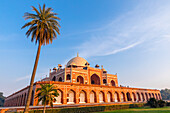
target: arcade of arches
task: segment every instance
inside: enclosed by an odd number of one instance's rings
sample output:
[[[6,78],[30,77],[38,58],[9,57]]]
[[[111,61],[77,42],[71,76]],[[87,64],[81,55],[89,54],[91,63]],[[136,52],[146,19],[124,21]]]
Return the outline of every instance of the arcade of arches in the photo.
[[[54,102],[54,106],[56,104],[67,104],[92,103],[109,103],[128,102],[147,102],[148,99],[153,97],[157,99],[157,100],[161,99],[161,96],[159,90],[144,90],[138,89],[126,88],[126,91],[124,91],[120,88],[113,89],[108,89],[107,86],[99,87],[87,86],[85,84],[80,86],[78,86],[74,85],[66,90],[64,90],[64,84],[66,87],[70,85],[68,84],[66,84],[58,82],[54,84],[60,89],[57,89],[59,96],[55,99],[58,100]],[[6,101],[5,106],[20,106],[25,105],[26,101],[25,99],[27,94],[26,93],[23,95],[18,96],[12,100],[8,100]],[[34,99],[31,103],[31,105],[37,105],[38,100],[36,99]],[[16,101],[16,104],[13,105],[11,101]],[[41,82],[38,84],[35,86],[38,87],[40,86],[38,85],[43,82]],[[41,105],[41,102],[38,104]],[[37,94],[33,94],[33,96],[35,95]],[[84,88],[85,86],[87,87],[85,88]],[[7,102],[9,101],[10,103]]]

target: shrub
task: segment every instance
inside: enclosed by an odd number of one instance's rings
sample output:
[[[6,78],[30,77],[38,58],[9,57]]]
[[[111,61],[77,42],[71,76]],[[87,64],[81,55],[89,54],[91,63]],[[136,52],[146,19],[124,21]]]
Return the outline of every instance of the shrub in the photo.
[[[148,102],[148,105],[152,108],[157,108],[158,107],[158,103],[156,99],[154,98],[150,98]]]
[[[158,103],[159,107],[164,107],[165,105],[165,101],[161,100],[158,100]]]
[[[166,106],[170,106],[170,102],[166,102]]]

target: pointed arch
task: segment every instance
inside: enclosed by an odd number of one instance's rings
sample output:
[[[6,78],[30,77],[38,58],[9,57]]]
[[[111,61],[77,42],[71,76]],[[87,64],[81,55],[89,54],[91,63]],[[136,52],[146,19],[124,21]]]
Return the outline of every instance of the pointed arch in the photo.
[[[156,100],[158,100],[158,97],[156,93],[155,94]]]
[[[101,91],[99,93],[99,102],[101,103],[105,102],[105,98],[104,93],[105,92]]]
[[[52,81],[56,81],[56,77],[55,75],[52,79]]]
[[[158,94],[159,100],[161,100],[161,96],[159,92]]]
[[[115,81],[113,80],[111,80],[111,84],[112,86],[116,86]]]
[[[107,83],[106,79],[103,79],[103,84],[106,84]]]
[[[81,92],[80,90],[79,97],[79,103],[86,103],[87,101],[87,94],[83,89]]]
[[[149,98],[151,98],[151,93],[149,93]]]
[[[148,95],[149,94],[145,93],[146,101],[150,100],[148,99]]]
[[[132,92],[133,101],[136,102],[136,96],[134,92]]]
[[[118,92],[115,92],[114,95],[114,102],[120,102],[120,100]]]
[[[154,96],[154,93],[152,93],[152,98],[156,98]]]
[[[137,92],[137,101],[141,101],[141,98],[139,92]]]
[[[144,95],[145,94],[141,93],[143,103],[145,100]]]
[[[131,96],[129,92],[126,93],[127,101],[132,101]]]
[[[96,92],[93,91],[93,89],[90,93],[90,103],[94,103],[97,102],[96,96]]]
[[[93,74],[91,77],[91,84],[101,85],[100,84],[100,78],[97,74]]]
[[[112,98],[112,94],[109,90],[107,93],[107,102],[113,102]]]
[[[71,80],[71,76],[72,75],[68,74],[67,73],[66,80]]]
[[[52,103],[55,104],[62,104],[63,102],[63,91],[61,89],[57,89],[57,91],[59,95],[56,97],[55,96],[56,101]]]
[[[61,82],[62,82],[62,77],[60,77],[58,81]]]
[[[77,83],[84,84],[84,78],[82,76],[78,76],[77,79]]]
[[[125,96],[124,92],[121,92],[121,102],[125,102],[126,100],[125,101]]]
[[[76,98],[76,94],[74,90],[69,90],[67,94],[67,104],[74,104],[76,99],[75,96]]]

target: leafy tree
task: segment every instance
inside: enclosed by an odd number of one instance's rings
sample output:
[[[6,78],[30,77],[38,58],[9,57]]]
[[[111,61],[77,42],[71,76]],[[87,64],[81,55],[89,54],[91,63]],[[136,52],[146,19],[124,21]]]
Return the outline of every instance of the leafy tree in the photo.
[[[152,108],[157,108],[158,107],[158,103],[155,98],[150,98],[148,102],[148,105]]]
[[[44,84],[40,84],[41,88],[37,88],[37,90],[36,90],[38,93],[35,98],[38,98],[38,104],[41,100],[42,104],[43,105],[44,105],[43,113],[45,113],[46,105],[50,104],[51,107],[53,107],[53,102],[56,101],[55,97],[57,97],[59,95],[56,89],[55,90],[56,87],[52,84],[53,85],[49,84],[46,84],[42,85]]]
[[[31,34],[31,39],[32,43],[34,40],[37,45],[38,42],[38,48],[35,62],[31,78],[30,85],[28,93],[27,101],[24,112],[27,113],[28,113],[29,106],[31,98],[31,95],[33,87],[34,80],[37,68],[39,58],[41,47],[42,45],[46,45],[53,42],[53,41],[57,36],[58,33],[60,35],[59,29],[60,27],[58,20],[60,20],[60,18],[56,16],[57,14],[52,12],[52,8],[45,8],[45,4],[44,3],[42,10],[40,4],[39,6],[39,12],[33,5],[32,8],[34,12],[35,10],[36,14],[34,14],[26,12],[24,15],[25,20],[30,19],[31,19],[31,21],[25,24],[22,28],[29,27],[28,32],[27,30],[26,34],[28,38]]]
[[[164,107],[166,103],[166,102],[162,100],[158,100],[158,103],[159,107]]]
[[[4,105],[5,97],[4,97],[2,92],[0,92],[0,107],[3,107]]]
[[[170,89],[165,88],[167,89],[163,89],[159,92],[161,92],[162,99],[165,100],[170,100]]]

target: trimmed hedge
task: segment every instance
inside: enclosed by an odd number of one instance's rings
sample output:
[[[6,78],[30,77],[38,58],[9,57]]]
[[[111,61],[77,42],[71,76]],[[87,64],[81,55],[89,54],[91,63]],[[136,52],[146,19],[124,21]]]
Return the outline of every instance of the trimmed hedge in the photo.
[[[86,107],[69,108],[60,108],[48,109],[47,108],[46,113],[83,113],[98,112],[105,111],[109,111],[121,109],[135,108],[142,107],[145,105],[142,103],[138,103],[140,104],[135,104],[119,105],[114,105],[102,106]],[[28,112],[30,113],[43,113],[43,110],[32,110],[30,111]]]

